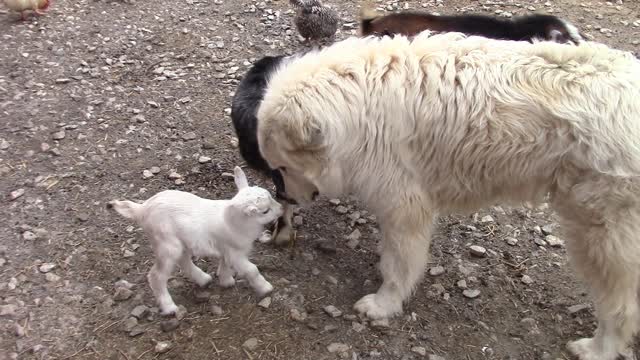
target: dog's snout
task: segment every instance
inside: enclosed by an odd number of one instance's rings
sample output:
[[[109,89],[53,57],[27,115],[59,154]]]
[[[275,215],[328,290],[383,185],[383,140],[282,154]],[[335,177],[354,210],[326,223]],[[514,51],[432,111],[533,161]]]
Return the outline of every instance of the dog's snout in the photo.
[[[318,191],[314,191],[312,194],[312,200],[315,201],[319,195],[319,192]]]

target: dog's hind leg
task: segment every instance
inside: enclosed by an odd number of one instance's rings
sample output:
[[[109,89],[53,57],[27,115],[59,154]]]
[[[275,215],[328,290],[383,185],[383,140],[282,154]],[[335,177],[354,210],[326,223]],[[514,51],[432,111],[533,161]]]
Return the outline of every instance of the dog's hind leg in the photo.
[[[179,260],[179,265],[183,272],[193,281],[201,287],[204,287],[212,281],[212,277],[197,266],[193,263],[190,254],[185,250]]]
[[[414,288],[423,275],[428,258],[434,214],[425,207],[426,202],[421,196],[408,194],[402,196],[389,196],[398,201],[393,208],[391,208],[380,218],[383,237],[380,247],[381,256],[380,269],[383,279],[383,283],[376,293],[367,295],[360,299],[354,306],[355,311],[366,314],[369,318],[376,319],[386,318],[398,313],[402,312],[402,304],[411,294]]]
[[[640,313],[638,298],[638,288],[640,281],[640,208],[635,199],[640,192],[638,186],[633,192],[633,185],[601,181],[587,182],[574,186],[570,193],[558,197],[557,209],[561,217],[566,233],[568,251],[573,266],[588,285],[594,301],[598,326],[592,338],[585,338],[568,343],[568,349],[581,360],[601,360],[636,359],[630,346],[639,327]]]

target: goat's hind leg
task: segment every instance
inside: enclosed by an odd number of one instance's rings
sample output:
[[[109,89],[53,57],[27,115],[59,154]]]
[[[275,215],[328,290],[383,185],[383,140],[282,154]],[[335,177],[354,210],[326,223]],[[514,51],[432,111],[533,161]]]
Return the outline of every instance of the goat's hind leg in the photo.
[[[205,287],[212,281],[212,277],[197,266],[193,262],[190,254],[185,251],[182,255],[179,260],[179,264],[184,273],[193,281],[201,287]]]
[[[160,308],[160,313],[163,315],[171,315],[177,313],[177,307],[168,291],[167,282],[176,264],[177,257],[167,256],[160,257],[156,257],[156,261],[147,275],[148,281]]]
[[[219,263],[218,268],[216,272],[217,278],[218,276],[220,286],[225,288],[231,287],[235,285],[234,272],[233,268],[231,266],[230,262],[226,259],[226,255],[224,255],[219,258]]]

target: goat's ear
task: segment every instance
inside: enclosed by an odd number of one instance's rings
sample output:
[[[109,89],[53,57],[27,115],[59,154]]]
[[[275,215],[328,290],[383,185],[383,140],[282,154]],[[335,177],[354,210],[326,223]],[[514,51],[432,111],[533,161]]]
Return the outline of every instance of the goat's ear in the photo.
[[[258,212],[258,208],[256,206],[252,205],[247,205],[243,210],[244,214],[248,216],[251,216],[257,213]]]
[[[244,188],[249,186],[248,183],[246,176],[242,169],[238,166],[237,165],[234,169],[234,179],[238,190],[240,190]]]

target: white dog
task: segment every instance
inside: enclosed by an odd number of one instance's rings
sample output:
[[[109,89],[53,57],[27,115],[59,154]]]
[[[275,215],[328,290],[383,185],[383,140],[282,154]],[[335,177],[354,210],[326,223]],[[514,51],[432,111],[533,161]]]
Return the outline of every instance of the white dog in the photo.
[[[268,190],[255,186],[249,186],[245,175],[240,167],[235,167],[234,172],[238,192],[231,200],[208,200],[183,191],[170,190],[162,191],[140,204],[129,201],[111,201],[108,205],[124,217],[135,220],[143,229],[149,238],[154,251],[156,260],[148,275],[149,283],[163,315],[175,314],[177,307],[167,290],[167,282],[177,262],[187,276],[200,286],[206,286],[213,278],[196,266],[192,261],[192,256],[202,257],[209,256],[220,258],[217,273],[221,287],[229,287],[235,285],[234,272],[246,279],[260,297],[272,292],[273,287],[260,273],[257,267],[248,259],[253,243],[262,233],[266,225],[275,221],[282,213],[282,206],[272,198]]]
[[[640,268],[640,62],[630,54],[590,42],[576,46],[545,42],[530,43],[494,40],[451,33],[432,36],[426,31],[411,41],[404,37],[352,38],[281,64],[270,81],[258,113],[260,151],[271,167],[282,171],[287,195],[303,204],[312,201],[316,192],[332,197],[347,193],[357,194],[378,216],[384,236],[380,246],[383,283],[376,294],[365,295],[354,308],[372,318],[383,318],[401,312],[403,303],[424,274],[435,215],[453,211],[468,211],[500,202],[518,203],[538,200],[548,192],[565,228],[571,260],[591,288],[599,324],[595,336],[569,343],[569,349],[582,360],[614,360],[620,355],[631,359],[630,343],[640,324],[638,297]]]

